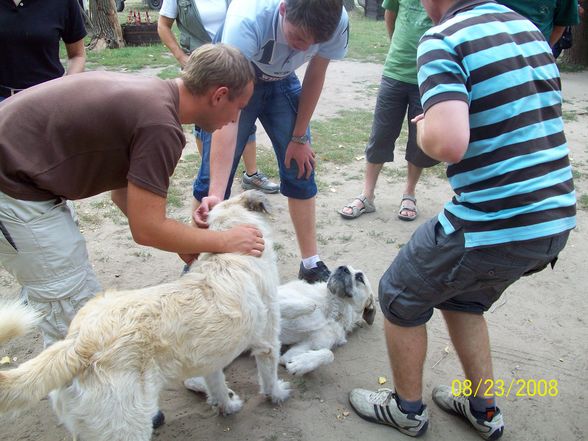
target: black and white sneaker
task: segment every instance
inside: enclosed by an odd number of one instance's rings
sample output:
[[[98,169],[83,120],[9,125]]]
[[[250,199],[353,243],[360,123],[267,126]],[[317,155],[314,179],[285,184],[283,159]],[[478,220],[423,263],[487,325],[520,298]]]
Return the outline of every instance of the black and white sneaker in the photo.
[[[428,427],[428,410],[424,404],[419,413],[406,413],[399,407],[396,394],[390,389],[383,388],[375,392],[363,389],[355,389],[350,392],[349,396],[349,400],[352,407],[359,416],[369,421],[394,427],[402,433],[412,437],[417,437],[423,435],[426,431]]]
[[[486,440],[497,440],[502,436],[504,428],[503,416],[498,408],[493,409],[491,414],[484,418],[479,418],[473,415],[468,398],[464,396],[454,396],[450,386],[442,385],[434,388],[432,395],[433,400],[439,407],[445,411],[462,417],[468,421],[478,432],[480,436]]]
[[[321,261],[318,261],[316,267],[308,269],[304,267],[304,265],[301,261],[299,271],[298,278],[305,281],[310,284],[313,284],[317,282],[326,282],[328,279],[331,273],[327,266]]]
[[[156,414],[152,417],[152,429],[156,429],[160,427],[164,424],[165,420],[165,417],[163,413],[159,409]]]

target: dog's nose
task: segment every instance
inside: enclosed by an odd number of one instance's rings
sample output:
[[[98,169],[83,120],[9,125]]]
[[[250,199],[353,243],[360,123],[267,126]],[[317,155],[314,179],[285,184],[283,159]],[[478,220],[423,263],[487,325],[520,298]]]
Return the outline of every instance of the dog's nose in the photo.
[[[337,271],[339,271],[343,272],[347,274],[350,274],[350,272],[348,268],[349,267],[343,266],[339,266],[337,269]]]

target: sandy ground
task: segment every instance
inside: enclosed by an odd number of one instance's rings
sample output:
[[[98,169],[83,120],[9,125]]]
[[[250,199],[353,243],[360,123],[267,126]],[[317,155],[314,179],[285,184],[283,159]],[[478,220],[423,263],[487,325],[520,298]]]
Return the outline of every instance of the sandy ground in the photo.
[[[506,423],[505,440],[584,440],[588,434],[585,395],[588,384],[586,301],[588,241],[586,234],[588,219],[586,211],[579,210],[578,225],[556,267],[516,283],[487,314],[491,334],[495,376],[508,384],[518,380],[557,380],[557,397],[537,396],[532,390],[517,395],[516,385],[509,395],[499,401]],[[169,386],[161,396],[161,407],[168,421],[152,437],[157,440],[272,440],[311,441],[409,439],[393,429],[365,422],[354,414],[347,401],[347,393],[354,387],[377,388],[380,375],[389,379],[385,386],[391,386],[391,378],[382,329],[383,318],[380,312],[373,326],[356,330],[345,346],[337,349],[335,362],[301,378],[292,378],[280,367],[280,377],[291,381],[294,391],[292,398],[278,408],[257,395],[256,372],[253,359],[243,355],[225,370],[230,386],[246,401],[243,411],[231,417],[221,417],[208,407],[201,397],[183,389],[180,383]],[[398,221],[396,214],[403,183],[397,174],[382,175],[378,187],[377,212],[353,221],[344,221],[335,211],[361,191],[363,160],[339,167],[324,163],[319,166],[318,177],[329,185],[317,198],[319,244],[321,256],[331,268],[348,263],[365,271],[374,285],[417,226],[437,213],[451,194],[447,183],[438,176],[426,176],[418,188],[419,219],[411,223]],[[135,288],[172,280],[179,275],[181,265],[177,256],[134,245],[127,227],[105,216],[100,222],[82,225],[94,267],[105,288]],[[429,405],[431,424],[424,440],[480,440],[467,424],[440,411],[429,397],[434,385],[462,378],[462,371],[440,316],[437,311],[428,326],[429,345],[424,377],[424,396]],[[317,118],[329,117],[341,109],[373,109],[375,98],[372,87],[380,82],[381,65],[339,62],[330,67],[323,96],[316,113]],[[576,115],[566,125],[579,196],[588,192],[588,73],[563,74],[565,110]],[[50,441],[70,439],[65,430],[58,425],[47,400],[43,401],[15,420],[0,416],[0,440]],[[283,282],[296,277],[299,259],[285,198],[272,194],[280,273]],[[0,348],[0,357],[11,356],[13,366],[38,353],[41,348],[39,333],[12,342]],[[0,297],[14,296],[18,288],[9,275],[0,269]],[[77,204],[79,210],[102,217],[105,208],[96,208],[107,198],[103,196]],[[405,170],[405,163],[401,160],[386,167]],[[187,203],[176,215],[185,219],[189,214]],[[186,187],[186,201],[191,196]]]

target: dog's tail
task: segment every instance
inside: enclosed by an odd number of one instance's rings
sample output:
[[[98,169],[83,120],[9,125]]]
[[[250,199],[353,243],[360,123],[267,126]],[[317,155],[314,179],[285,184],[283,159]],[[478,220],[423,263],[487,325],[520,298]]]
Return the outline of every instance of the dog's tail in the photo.
[[[66,339],[53,344],[36,357],[11,370],[5,371],[0,371],[0,413],[16,412],[27,409],[43,398],[52,390],[69,383],[82,369],[86,364],[76,351],[74,345],[74,340]],[[0,307],[0,340],[23,333],[39,321],[39,316],[23,305],[5,304]]]
[[[0,303],[0,342],[7,341],[15,337],[23,335],[27,333],[41,321],[41,316],[36,311],[19,301],[13,301],[9,302],[4,302]]]

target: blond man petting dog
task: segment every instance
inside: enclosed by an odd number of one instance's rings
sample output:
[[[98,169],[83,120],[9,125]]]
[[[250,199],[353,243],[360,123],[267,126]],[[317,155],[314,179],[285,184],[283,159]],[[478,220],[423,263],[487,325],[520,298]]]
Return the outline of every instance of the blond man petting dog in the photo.
[[[206,45],[192,55],[180,79],[164,80],[108,72],[90,72],[51,81],[31,88],[0,103],[0,258],[0,262],[21,284],[23,298],[44,316],[41,326],[46,347],[64,337],[75,312],[101,288],[89,262],[85,241],[65,205],[65,199],[78,200],[111,190],[114,203],[127,215],[133,238],[137,243],[177,253],[188,262],[201,252],[235,252],[260,256],[264,248],[262,234],[256,227],[242,225],[223,231],[196,229],[166,217],[166,200],[169,181],[185,146],[182,124],[194,123],[213,131],[237,120],[240,111],[252,96],[254,74],[249,63],[238,50],[226,45]]]

